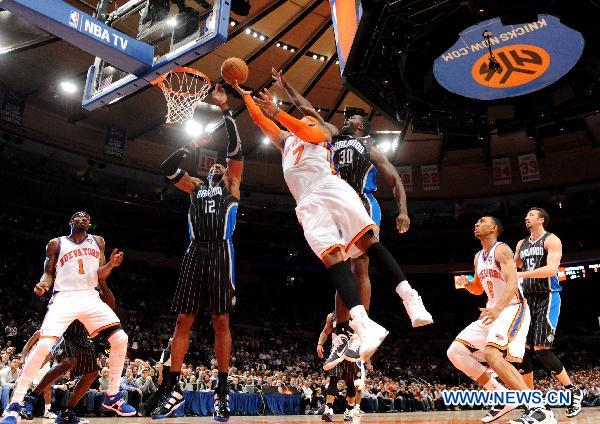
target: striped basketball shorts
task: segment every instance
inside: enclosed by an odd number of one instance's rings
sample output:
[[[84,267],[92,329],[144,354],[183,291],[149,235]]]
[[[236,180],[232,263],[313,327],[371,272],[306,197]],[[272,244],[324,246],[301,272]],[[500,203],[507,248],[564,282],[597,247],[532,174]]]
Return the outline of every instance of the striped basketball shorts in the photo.
[[[525,296],[530,307],[531,315],[531,324],[527,340],[527,345],[531,347],[537,346],[550,348],[553,344],[559,317],[561,304],[560,292],[547,292],[545,293],[530,293]]]
[[[96,347],[91,339],[63,336],[53,349],[54,360],[60,362],[66,358],[72,358],[76,359],[76,365],[71,371],[71,377],[79,377],[89,373],[96,372],[98,371],[98,367],[96,359],[97,355]]]
[[[173,312],[196,315],[201,311],[207,310],[212,315],[216,315],[233,312],[236,301],[235,293],[234,250],[232,240],[221,240],[208,242],[192,241],[187,250],[184,257],[172,306]]]

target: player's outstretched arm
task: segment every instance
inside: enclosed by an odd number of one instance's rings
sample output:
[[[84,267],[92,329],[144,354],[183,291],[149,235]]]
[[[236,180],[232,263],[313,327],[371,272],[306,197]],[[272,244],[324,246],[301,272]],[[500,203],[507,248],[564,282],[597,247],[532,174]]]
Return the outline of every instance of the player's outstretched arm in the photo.
[[[284,77],[282,71],[278,71],[272,68],[272,76],[275,81],[275,85],[284,90],[296,108],[297,107],[303,115],[313,117],[318,120],[320,124],[327,128],[332,136],[336,135],[340,132],[337,127],[326,122],[320,114],[307,99],[300,94]]]
[[[505,283],[505,289],[503,294],[493,308],[481,308],[481,313],[480,318],[484,324],[493,322],[510,302],[518,289],[518,282],[516,266],[512,250],[506,244],[502,243],[495,249],[495,259],[500,265],[501,272]]]
[[[111,290],[107,284],[106,279],[98,279],[98,286],[101,299],[103,301],[113,310],[116,306],[116,300]],[[100,262],[99,264],[101,268],[106,264],[105,251],[105,242],[102,236],[96,236],[100,249]]]
[[[245,103],[252,121],[256,124],[275,146],[281,150],[283,148],[285,140],[289,133],[283,131],[273,122],[263,114],[252,98],[252,92],[243,89],[237,84],[232,85],[242,97]]]
[[[240,198],[240,187],[243,170],[243,153],[239,134],[232,112],[229,108],[227,94],[220,84],[217,84],[212,94],[213,100],[218,104],[222,111],[227,134],[228,138],[228,142],[226,155],[227,167],[226,182],[229,190],[235,197]]]
[[[206,144],[210,139],[211,134],[204,134],[193,139],[191,143],[179,149],[169,156],[160,166],[162,173],[178,188],[187,193],[191,194],[198,186],[202,184],[202,180],[191,176],[184,170],[179,167],[181,163],[187,156],[191,155],[192,151],[201,146]]]
[[[518,273],[518,276],[524,278],[546,278],[556,276],[558,272],[562,255],[562,244],[560,239],[556,235],[552,234],[544,240],[544,247],[547,251],[547,264],[544,266],[533,270],[523,271]]]
[[[399,213],[396,219],[396,226],[400,234],[404,234],[409,230],[410,224],[410,219],[407,210],[407,206],[406,193],[400,176],[393,165],[389,161],[384,153],[378,148],[371,148],[370,153],[371,159],[383,176],[386,182],[393,190],[393,194],[398,206]]]
[[[266,89],[259,93],[260,98],[255,96],[253,99],[265,113],[273,117],[297,137],[303,141],[317,144],[331,141],[331,134],[324,127],[313,121],[312,125],[293,117],[279,108],[276,104],[273,97],[269,91]]]
[[[44,263],[44,271],[39,283],[35,284],[34,292],[37,296],[41,296],[53,286],[59,250],[59,244],[57,238],[50,240],[46,247],[46,257]]]

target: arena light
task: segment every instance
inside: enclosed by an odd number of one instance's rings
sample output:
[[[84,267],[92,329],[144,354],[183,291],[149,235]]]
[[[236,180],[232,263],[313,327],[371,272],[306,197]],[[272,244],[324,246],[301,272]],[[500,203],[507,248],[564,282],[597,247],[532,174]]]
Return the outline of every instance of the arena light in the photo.
[[[65,92],[71,94],[76,92],[77,90],[77,86],[73,83],[69,81],[62,81],[60,84],[61,89]]]
[[[177,25],[177,19],[174,17],[170,17],[172,18],[167,19],[166,24],[172,27],[178,26]]]
[[[312,58],[316,60],[318,59],[318,56],[315,54],[314,55],[313,53]]]
[[[288,46],[287,45],[283,45],[283,49],[286,50],[288,49]]]
[[[248,27],[245,31],[246,34],[250,35],[252,32],[253,31],[249,28]]]
[[[271,144],[270,143],[270,139],[268,137],[264,137],[262,140],[262,144],[265,145]]]
[[[295,52],[295,48],[290,48],[290,52],[294,53]]]
[[[253,32],[253,36],[254,38],[258,38],[258,33],[257,32]]]
[[[197,136],[203,133],[204,128],[203,127],[200,123],[192,119],[186,122],[185,126],[185,130],[188,135],[193,136]]]
[[[385,141],[379,144],[380,149],[385,153],[388,153],[392,148],[392,144],[388,141]]]
[[[218,124],[214,122],[213,122],[206,124],[206,132],[210,133],[210,132],[214,131]]]
[[[277,47],[281,47],[281,43],[279,42],[277,42],[276,45]]]
[[[236,24],[236,22],[232,20],[231,22],[230,20],[230,26],[234,27]]]

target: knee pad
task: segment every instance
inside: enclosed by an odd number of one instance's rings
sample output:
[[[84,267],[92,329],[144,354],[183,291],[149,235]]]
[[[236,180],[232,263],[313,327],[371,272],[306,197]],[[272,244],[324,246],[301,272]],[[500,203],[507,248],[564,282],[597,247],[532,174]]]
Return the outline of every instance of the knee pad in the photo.
[[[533,363],[532,356],[533,354],[531,349],[526,349],[523,358],[522,362],[518,367],[520,373],[524,375],[533,372]]]
[[[538,359],[544,366],[555,374],[559,374],[564,368],[560,360],[551,350],[547,349],[542,349],[535,352]]]
[[[347,382],[347,397],[352,398],[354,398],[356,395],[356,388],[353,381],[349,381],[351,382]]]
[[[116,349],[123,348],[127,348],[128,341],[128,337],[127,335],[123,330],[119,329],[119,330],[115,332],[108,338],[108,342],[110,343],[111,351]]]
[[[337,392],[337,384],[339,380],[340,379],[336,376],[330,376],[330,378],[328,386],[326,391],[326,395],[334,396]]]

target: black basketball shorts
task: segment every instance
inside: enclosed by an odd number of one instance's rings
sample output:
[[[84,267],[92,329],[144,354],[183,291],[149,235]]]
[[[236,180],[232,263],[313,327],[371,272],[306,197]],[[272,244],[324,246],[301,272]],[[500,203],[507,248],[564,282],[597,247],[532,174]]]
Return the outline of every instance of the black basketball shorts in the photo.
[[[192,314],[197,315],[199,311],[206,309],[213,315],[233,312],[236,301],[235,292],[234,249],[231,239],[211,242],[200,242],[192,241],[184,257],[172,306],[173,310],[178,313]]]
[[[530,293],[525,296],[530,309],[531,319],[526,345],[532,348],[536,346],[551,347],[554,341],[558,320],[560,312],[561,300],[559,292],[549,292],[545,293]]]
[[[98,367],[96,359],[97,355],[96,347],[91,339],[73,338],[67,336],[61,338],[55,347],[53,348],[54,358],[57,362],[61,362],[64,358],[72,358],[76,359],[76,365],[71,371],[71,377],[79,377],[89,373],[96,372],[98,371]]]

